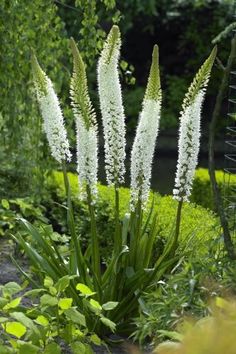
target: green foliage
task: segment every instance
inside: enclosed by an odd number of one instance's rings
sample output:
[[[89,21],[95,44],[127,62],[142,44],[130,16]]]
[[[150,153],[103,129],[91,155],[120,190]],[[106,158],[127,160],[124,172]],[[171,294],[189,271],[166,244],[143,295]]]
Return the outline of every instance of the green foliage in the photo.
[[[68,36],[72,36],[76,41],[79,41],[79,47],[82,56],[89,67],[94,66],[96,57],[102,47],[104,38],[106,34],[101,24],[104,20],[110,24],[115,24],[119,23],[121,14],[119,10],[116,7],[116,0],[76,0],[74,3],[75,7],[65,4],[62,2],[58,3],[58,7],[59,15],[66,25]]]
[[[186,203],[183,208],[183,213],[181,223],[181,240],[184,244],[189,242],[195,237],[199,252],[201,248],[198,242],[205,239],[212,239],[215,235],[219,233],[219,224],[213,212],[207,211],[200,206],[192,204]],[[113,243],[112,235],[114,231],[114,212],[115,200],[112,188],[102,185],[98,185],[98,197],[96,211],[96,216],[99,239],[101,246],[102,256],[105,261],[111,254],[110,250]],[[166,241],[173,228],[175,222],[177,202],[170,196],[161,197],[160,195],[151,193],[150,202],[155,195],[155,202],[153,214],[157,213],[157,245],[161,248]],[[78,184],[76,174],[68,173],[71,187],[72,198],[75,210],[75,220],[77,231],[83,242],[84,248],[87,244],[90,236],[89,214],[85,203],[78,200]],[[47,187],[51,192],[56,202],[62,204],[65,199],[65,191],[63,183],[63,174],[60,172],[54,172],[48,180]],[[67,233],[67,228],[64,220],[65,216],[65,210],[54,203],[50,204],[46,204],[49,210],[50,215],[49,217],[51,221],[60,232]],[[120,216],[122,220],[129,208],[129,203],[130,193],[128,188],[120,188]]]
[[[48,219],[44,216],[45,214],[45,208],[41,205],[36,202],[33,198],[18,198],[14,199],[0,199],[0,236],[7,236],[11,233],[16,233],[19,229],[19,225],[17,221],[18,217],[25,217],[33,223],[39,224],[42,223],[47,223]]]
[[[214,261],[204,262],[204,259],[196,255],[199,259],[195,262],[192,257],[188,260],[178,265],[180,269],[173,274],[160,281],[156,289],[144,295],[145,305],[145,311],[140,312],[140,316],[135,319],[135,323],[137,327],[133,335],[135,340],[142,344],[151,339],[154,342],[158,342],[163,335],[166,336],[164,331],[174,331],[177,325],[181,323],[184,317],[194,316],[195,317],[201,317],[208,314],[208,310],[207,301],[216,295],[216,291],[220,292],[220,288],[213,287],[209,281],[209,285],[205,279],[211,275],[210,263],[214,264]]]
[[[187,234],[181,231],[182,238],[186,240],[183,247],[179,247],[178,240],[180,221],[180,213],[183,203],[178,204],[177,216],[161,229],[159,223],[161,218],[159,212],[158,197],[157,204],[153,194],[146,212],[143,209],[141,196],[132,210],[126,206],[126,214],[122,215],[120,203],[122,189],[115,183],[111,190],[113,208],[111,212],[114,222],[114,228],[112,234],[113,247],[110,258],[105,266],[104,270],[101,269],[99,234],[104,238],[104,226],[98,231],[96,214],[98,205],[91,198],[91,187],[89,181],[86,187],[88,217],[90,229],[89,237],[84,249],[76,224],[72,199],[72,190],[64,162],[62,165],[66,204],[66,220],[67,232],[69,236],[66,248],[62,251],[53,238],[52,227],[36,227],[24,218],[19,219],[28,237],[20,233],[12,236],[28,257],[34,269],[38,276],[36,281],[28,275],[24,274],[37,289],[43,285],[49,289],[49,294],[43,294],[40,300],[41,308],[54,307],[59,307],[61,312],[65,310],[66,317],[82,325],[92,329],[98,335],[105,335],[115,331],[117,322],[118,333],[130,334],[133,326],[131,319],[138,311],[142,292],[157,283],[165,273],[169,274],[171,269],[193,244],[192,238],[198,245],[199,241],[195,236],[197,230],[190,229],[189,220]],[[85,95],[85,100],[77,94],[75,105],[78,105],[81,112],[85,109],[85,114],[91,114],[90,104],[88,100],[84,66],[72,40],[75,67],[72,90],[76,89],[75,84],[77,74],[82,73],[82,96]],[[208,82],[210,70],[216,53],[214,48],[212,53],[201,68],[189,89],[187,97],[183,103],[187,105]],[[120,46],[120,34],[118,26],[113,26],[110,32],[101,57],[105,65],[117,57],[118,53],[114,48]],[[145,98],[156,98],[156,94],[153,90],[154,86],[160,86],[159,78],[155,78],[159,71],[155,62],[151,65],[151,77],[149,78]],[[60,299],[56,297],[57,290],[54,286],[60,279],[69,276],[79,281],[79,285],[74,281],[69,284],[66,298]],[[83,308],[83,314],[71,308],[72,302]],[[154,46],[153,60],[158,58],[157,46]],[[86,312],[89,308],[98,318],[94,319]],[[108,109],[115,110],[115,100]],[[103,311],[110,311],[108,317],[104,317]],[[12,307],[18,306],[18,302],[9,303]],[[155,247],[157,240],[161,242],[160,247]],[[111,98],[119,101],[121,96],[119,96]],[[177,203],[174,203],[175,215]],[[86,116],[85,123],[90,123]],[[204,235],[209,230],[204,229]],[[106,85],[113,84],[107,81]]]
[[[101,305],[91,297],[96,294],[86,287],[90,292],[89,297],[80,289],[86,285],[81,284],[79,289],[81,300],[79,306],[71,297],[67,297],[68,290],[76,277],[67,275],[60,279],[55,284],[50,277],[46,276],[44,280],[44,286],[35,290],[26,290],[27,283],[21,286],[13,282],[0,286],[0,316],[1,334],[0,345],[1,353],[13,353],[17,354],[30,353],[58,354],[63,353],[63,348],[71,349],[73,353],[78,353],[78,348],[80,348],[79,353],[93,353],[92,345],[100,346],[105,344],[93,331],[94,322],[99,321],[113,330],[115,329],[115,324],[110,321],[105,315],[117,306],[117,303],[109,303]]]
[[[24,195],[30,193],[30,187],[36,192],[35,184],[39,188],[42,176],[39,167],[45,154],[45,150],[42,138],[40,121],[37,108],[32,98],[30,73],[31,69],[29,64],[30,54],[33,49],[37,52],[39,57],[44,63],[53,78],[57,77],[57,87],[61,87],[67,75],[66,70],[58,70],[58,63],[62,61],[67,46],[64,38],[64,29],[61,21],[57,14],[57,9],[52,1],[38,0],[31,2],[30,1],[10,1],[1,1],[0,8],[0,41],[5,49],[0,54],[0,70],[1,74],[0,81],[1,90],[0,105],[0,115],[3,121],[0,128],[1,146],[0,190],[4,190],[7,197]]]
[[[216,354],[220,354],[226,351],[230,354],[235,354],[235,341],[233,333],[236,325],[235,300],[220,298],[222,297],[216,297],[215,301],[211,303],[210,307],[211,311],[211,316],[207,316],[197,321],[189,320],[185,320],[178,332],[173,332],[163,331],[165,335],[176,342],[166,342],[162,343],[155,348],[153,354],[169,354],[196,353],[201,354],[213,352]]]
[[[214,210],[214,203],[212,189],[209,176],[207,169],[200,168],[196,170],[195,177],[193,182],[193,186],[191,198],[190,197],[191,201],[209,209]],[[219,189],[222,195],[230,196],[233,192],[232,187],[236,182],[236,177],[228,174],[223,171],[219,170],[220,171],[216,171],[216,180],[218,184]]]

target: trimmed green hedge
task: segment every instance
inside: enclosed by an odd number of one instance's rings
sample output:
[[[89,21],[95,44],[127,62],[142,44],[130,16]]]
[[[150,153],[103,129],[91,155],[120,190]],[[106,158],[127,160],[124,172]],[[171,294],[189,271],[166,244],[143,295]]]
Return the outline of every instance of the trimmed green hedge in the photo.
[[[190,241],[194,244],[194,240],[197,244],[197,250],[200,251],[200,243],[203,245],[204,241],[215,238],[219,233],[219,225],[218,220],[213,212],[205,209],[198,205],[190,203],[185,203],[183,209],[181,227],[181,240]],[[97,219],[97,223],[101,247],[105,250],[104,257],[110,254],[110,247],[112,244],[114,221],[113,211],[114,201],[114,194],[112,188],[100,184],[98,188],[99,194],[96,205]],[[157,242],[160,247],[158,247],[160,252],[167,237],[173,229],[177,207],[177,202],[170,196],[161,197],[158,193],[151,193],[151,199],[154,195],[155,203],[154,209],[157,214],[158,226],[158,237]],[[76,174],[69,173],[69,177],[74,204],[76,224],[82,241],[86,243],[90,233],[90,227],[88,211],[85,203],[78,200],[78,183]],[[65,191],[64,187],[63,176],[61,172],[54,172],[53,176],[48,181],[48,187],[51,192],[54,191],[53,199],[60,203],[65,203]],[[48,207],[52,214],[48,217],[60,224],[61,230],[58,232],[66,232],[65,215],[66,212],[64,208],[59,207],[54,203]],[[121,219],[129,210],[129,188],[120,188],[120,205]]]
[[[211,210],[215,210],[214,205],[212,190],[209,176],[208,169],[200,168],[196,170],[191,197],[191,201]],[[216,179],[220,190],[223,196],[224,194],[229,195],[230,193],[230,185],[232,184],[236,184],[236,176],[230,175],[223,172],[225,171],[218,170],[216,173]],[[230,184],[228,183],[230,179]]]

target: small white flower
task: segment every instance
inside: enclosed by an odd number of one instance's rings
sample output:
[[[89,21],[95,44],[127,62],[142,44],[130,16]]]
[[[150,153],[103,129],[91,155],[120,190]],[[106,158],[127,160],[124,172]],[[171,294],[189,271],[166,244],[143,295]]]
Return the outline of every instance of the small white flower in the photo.
[[[35,90],[36,89],[37,98],[43,119],[43,128],[46,134],[47,138],[51,151],[52,156],[60,163],[64,161],[70,161],[71,155],[69,148],[69,143],[67,137],[67,133],[64,125],[64,121],[58,98],[55,92],[51,81],[42,70],[39,65],[35,56],[32,60],[33,67],[34,79]]]
[[[100,57],[98,65],[98,86],[104,133],[105,145],[105,160],[106,176],[108,185],[118,185],[124,182],[125,166],[124,162],[125,160],[125,119],[124,110],[122,102],[121,88],[119,80],[118,65],[118,61],[120,53],[120,48],[121,44],[119,28],[117,26],[113,26],[108,36]]]
[[[144,209],[149,195],[152,166],[153,156],[154,155],[156,139],[158,134],[161,108],[161,93],[159,73],[158,54],[158,47],[155,45],[153,52],[153,58],[145,96],[143,102],[143,106],[131,154],[131,208],[133,211],[139,199]]]
[[[178,145],[179,151],[176,176],[175,181],[175,186],[173,190],[173,198],[179,201],[189,201],[189,196],[191,195],[192,183],[197,164],[200,142],[200,124],[201,112],[206,90],[210,75],[211,70],[216,54],[216,48],[214,48],[211,54],[202,66],[194,79],[193,83],[190,86],[183,103],[183,108],[180,114],[180,119],[179,138]]]

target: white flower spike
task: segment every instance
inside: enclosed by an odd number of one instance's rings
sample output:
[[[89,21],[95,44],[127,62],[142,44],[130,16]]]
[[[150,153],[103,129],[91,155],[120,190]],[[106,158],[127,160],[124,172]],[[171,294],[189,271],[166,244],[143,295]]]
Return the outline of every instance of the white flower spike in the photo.
[[[40,109],[43,119],[43,128],[46,134],[47,138],[51,151],[52,156],[60,163],[71,160],[71,154],[69,148],[69,143],[67,137],[66,129],[65,129],[63,116],[58,98],[54,90],[53,85],[51,81],[46,75],[40,66],[35,55],[32,55],[32,65],[34,81],[37,97]]]
[[[71,81],[71,90],[70,90],[73,112],[76,119],[77,147],[77,170],[79,178],[80,196],[83,197],[87,186],[89,186],[94,197],[97,192],[97,181],[98,159],[98,145],[97,130],[96,115],[89,97],[87,83],[86,73],[84,63],[77,47],[73,39],[71,39],[71,45],[73,56],[73,73]]]
[[[149,195],[152,164],[156,140],[158,134],[160,117],[162,96],[161,91],[159,69],[159,58],[158,47],[156,44],[153,50],[151,67],[146,90],[142,105],[142,109],[131,154],[131,208],[133,211],[139,200],[143,209],[144,209]]]
[[[176,176],[175,181],[175,186],[173,192],[173,198],[179,201],[189,201],[189,196],[191,195],[192,183],[198,158],[200,139],[200,122],[202,106],[204,100],[206,88],[208,83],[211,71],[216,55],[217,50],[215,46],[208,58],[204,63],[198,72],[189,88],[187,93],[185,96],[182,107],[182,111],[180,114],[180,119],[179,138],[178,145],[179,151]]]
[[[108,185],[113,185],[117,186],[124,182],[125,166],[125,119],[124,110],[122,102],[121,88],[119,80],[118,63],[120,52],[121,41],[119,28],[117,26],[113,26],[107,38],[98,63],[98,86],[104,133],[105,145],[105,160],[106,176]]]

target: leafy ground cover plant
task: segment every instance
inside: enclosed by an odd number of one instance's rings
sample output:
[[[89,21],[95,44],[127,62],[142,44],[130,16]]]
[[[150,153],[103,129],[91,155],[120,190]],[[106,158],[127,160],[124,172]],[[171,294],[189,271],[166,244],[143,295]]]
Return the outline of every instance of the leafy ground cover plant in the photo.
[[[89,313],[90,323],[87,323],[84,314],[81,313],[71,297],[67,297],[67,291],[74,277],[68,275],[60,278],[56,284],[48,275],[44,279],[42,287],[31,290],[25,289],[26,283],[22,286],[14,282],[8,283],[0,287],[1,296],[0,299],[0,319],[1,327],[0,331],[1,335],[0,346],[1,353],[20,353],[18,354],[32,353],[59,354],[70,348],[73,353],[81,353],[88,354],[93,353],[92,345],[102,346],[106,345],[93,331],[94,323],[101,321],[105,326],[109,326],[111,331],[115,331],[115,325],[104,315],[116,307],[117,303],[111,302],[101,305],[94,299],[95,293],[85,285],[81,283],[76,284],[76,290],[83,303],[83,312]]]
[[[118,305],[108,313],[111,327],[116,325],[119,333],[130,333],[132,329],[131,319],[142,304],[140,297],[143,290],[160,280],[164,273],[169,271],[179,258],[176,253],[179,243],[181,213],[184,201],[188,201],[191,190],[192,180],[197,161],[199,145],[201,109],[207,84],[216,53],[215,47],[198,72],[185,97],[180,119],[179,154],[174,192],[174,196],[178,203],[176,221],[161,254],[157,258],[153,257],[154,242],[157,234],[157,219],[153,212],[154,198],[145,218],[143,212],[147,209],[150,187],[151,167],[159,125],[162,94],[160,84],[158,56],[158,46],[154,46],[151,67],[131,156],[131,191],[130,206],[122,222],[120,211],[120,187],[124,181],[125,167],[125,119],[118,70],[118,64],[121,43],[119,27],[113,26],[104,45],[98,64],[98,87],[105,143],[105,162],[107,182],[114,193],[115,202],[114,209],[114,244],[110,261],[102,272],[101,265],[101,255],[96,218],[97,180],[97,130],[96,115],[89,97],[84,63],[75,42],[71,40],[74,67],[71,82],[71,101],[76,124],[77,146],[77,170],[79,178],[79,197],[86,200],[90,218],[91,236],[89,244],[85,254],[82,250],[80,239],[76,232],[70,186],[65,163],[71,159],[71,154],[63,117],[59,102],[51,81],[42,70],[35,56],[32,57],[32,62],[36,93],[43,119],[43,125],[53,157],[62,167],[67,198],[67,217],[70,234],[69,252],[65,255],[60,253],[53,239],[46,239],[43,234],[23,218],[22,222],[34,241],[34,244],[28,242],[20,235],[14,237],[29,257],[38,275],[39,287],[46,273],[55,283],[68,274],[76,277],[70,287],[70,296],[78,307],[83,308],[83,303],[76,291],[76,283],[86,284],[94,294],[94,300],[101,304],[112,301]],[[108,334],[112,331],[101,321],[96,321],[93,329],[99,336]],[[90,314],[84,313],[86,321],[90,322]]]

